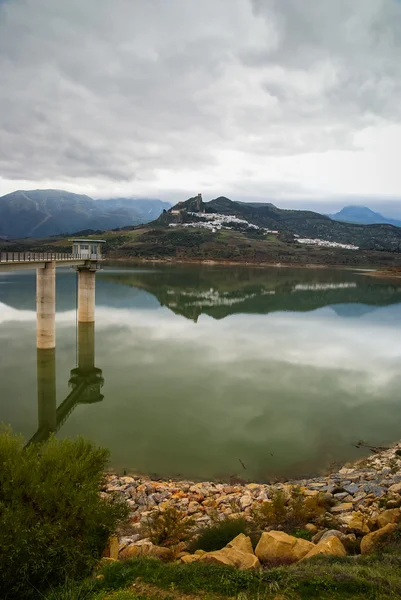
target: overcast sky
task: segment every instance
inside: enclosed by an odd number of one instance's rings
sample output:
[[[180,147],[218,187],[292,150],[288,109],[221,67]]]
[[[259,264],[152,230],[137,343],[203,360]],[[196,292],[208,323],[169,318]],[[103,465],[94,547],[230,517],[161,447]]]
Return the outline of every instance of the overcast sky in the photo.
[[[0,195],[19,189],[54,187],[98,197],[142,195],[177,201],[202,191],[206,200],[221,194],[237,199],[263,198],[280,204],[339,198],[365,202],[365,198],[401,199],[401,3],[397,0],[67,0],[0,0]]]

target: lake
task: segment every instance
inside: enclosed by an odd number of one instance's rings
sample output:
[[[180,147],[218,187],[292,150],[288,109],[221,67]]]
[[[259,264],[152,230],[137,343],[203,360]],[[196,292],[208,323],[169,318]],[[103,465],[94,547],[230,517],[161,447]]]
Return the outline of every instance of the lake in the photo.
[[[61,438],[82,435],[110,449],[112,468],[171,478],[268,480],[272,478],[306,476],[363,455],[363,450],[354,447],[359,440],[380,446],[400,440],[401,406],[401,286],[396,280],[386,281],[349,271],[278,268],[274,269],[200,266],[156,266],[143,268],[109,267],[96,275],[96,314],[94,363],[103,386],[82,395],[64,413],[56,436]],[[0,273],[0,421],[9,424],[28,441],[38,433],[38,419],[46,408],[46,394],[56,394],[58,407],[71,392],[71,372],[77,365],[77,355],[85,356],[87,333],[82,330],[77,344],[76,302],[76,275],[71,269],[57,269],[57,344],[54,368],[42,371],[38,406],[34,270]]]

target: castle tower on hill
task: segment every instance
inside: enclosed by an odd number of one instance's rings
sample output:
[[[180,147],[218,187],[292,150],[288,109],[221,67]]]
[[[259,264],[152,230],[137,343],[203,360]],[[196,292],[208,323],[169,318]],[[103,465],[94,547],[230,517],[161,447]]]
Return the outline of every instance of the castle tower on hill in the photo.
[[[198,193],[196,200],[196,209],[199,213],[200,212],[202,204],[202,194],[200,193]]]

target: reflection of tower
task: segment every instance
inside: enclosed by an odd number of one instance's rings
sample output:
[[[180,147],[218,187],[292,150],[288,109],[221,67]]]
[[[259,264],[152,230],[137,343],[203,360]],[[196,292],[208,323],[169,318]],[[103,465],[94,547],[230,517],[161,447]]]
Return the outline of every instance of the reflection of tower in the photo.
[[[37,348],[37,389],[38,411],[38,429],[48,435],[56,430],[57,425],[56,410],[57,405],[56,400],[56,378],[55,355],[55,348],[47,349],[43,349]]]
[[[78,366],[71,370],[71,375],[69,383],[73,390],[84,387],[79,397],[79,403],[92,403],[101,401],[103,397],[100,392],[104,382],[101,369],[95,367],[95,322],[78,322]]]
[[[52,433],[57,432],[78,404],[87,404],[103,401],[103,396],[100,391],[104,382],[101,369],[95,367],[95,347],[94,343],[95,335],[94,329],[95,323],[78,323],[78,367],[72,370],[69,382],[72,390],[58,407],[56,401],[56,382],[55,349],[37,349],[37,356],[38,417],[38,429],[27,444],[45,441]]]

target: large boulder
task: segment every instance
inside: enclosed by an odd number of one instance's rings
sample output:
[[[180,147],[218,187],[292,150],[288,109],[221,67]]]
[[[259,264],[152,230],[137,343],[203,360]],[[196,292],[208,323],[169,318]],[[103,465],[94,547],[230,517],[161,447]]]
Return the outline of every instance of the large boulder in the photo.
[[[253,554],[246,552],[242,552],[235,548],[226,547],[217,551],[207,553],[200,557],[200,562],[213,563],[223,565],[233,566],[242,570],[255,569],[260,568],[260,563],[257,557]]]
[[[123,560],[140,556],[150,556],[167,562],[173,559],[173,553],[171,549],[154,545],[151,541],[141,541],[141,543],[135,543],[131,544],[119,553],[119,559]]]
[[[266,564],[270,563],[285,564],[290,564],[298,561],[306,555],[314,546],[311,542],[291,536],[281,531],[276,531],[263,532],[254,552],[262,564]]]
[[[180,557],[180,562],[186,564],[187,564],[199,561],[201,558],[201,556],[196,554],[192,555],[190,554],[185,555]]]
[[[234,548],[242,552],[249,553],[253,555],[253,547],[249,536],[247,536],[242,533],[237,536],[232,541],[227,544],[226,548]]]
[[[397,528],[397,524],[389,523],[382,528],[363,537],[361,543],[361,554],[368,554],[373,552],[384,542],[392,535]]]
[[[346,525],[347,529],[358,535],[364,535],[369,533],[370,529],[368,525],[367,520],[360,512],[353,512],[353,513],[339,516],[339,521],[344,525]]]
[[[386,510],[379,514],[377,518],[377,523],[380,529],[389,524],[398,524],[401,520],[401,512],[399,508],[395,508]]]
[[[345,557],[347,554],[343,544],[337,536],[333,535],[322,540],[307,553],[301,560],[306,560],[311,558],[314,556],[323,554],[324,555],[343,557]]]
[[[242,534],[237,535],[226,547],[220,550],[203,554],[198,557],[204,562],[206,562],[234,566],[240,569],[255,569],[260,567],[260,563],[258,559],[254,554],[252,544],[249,537]]]

